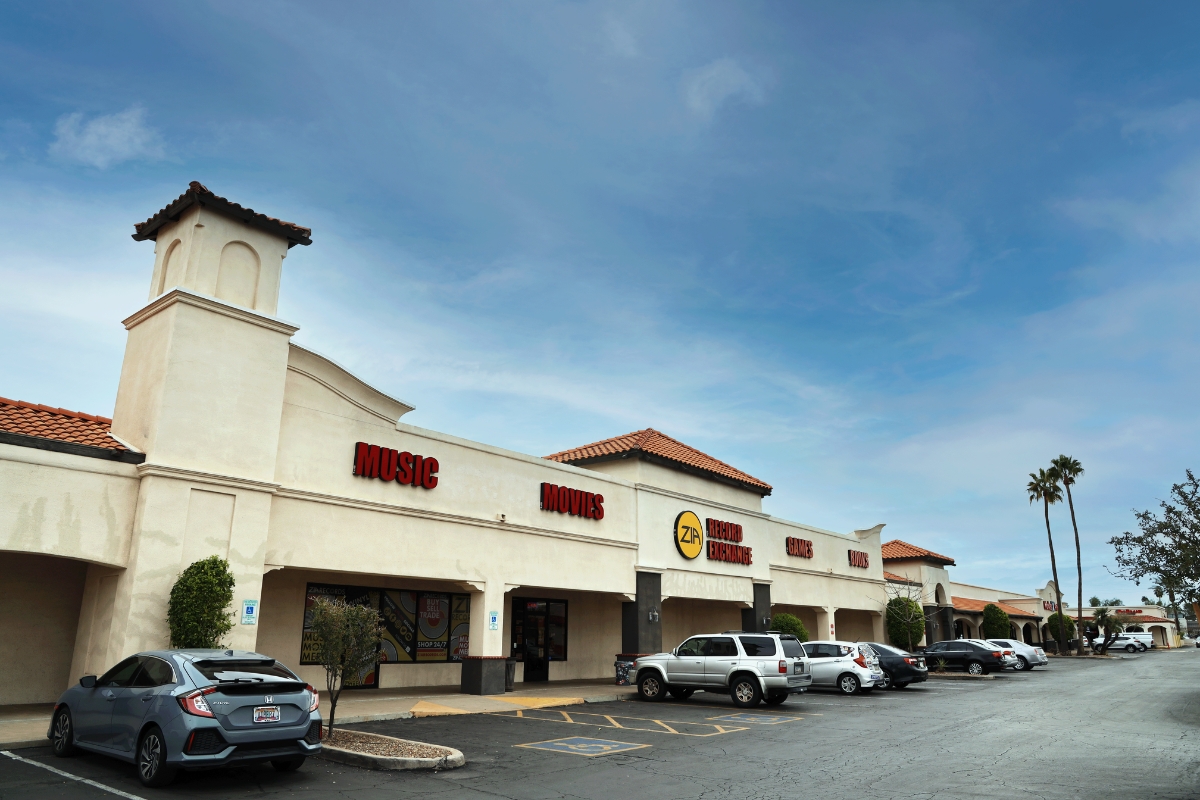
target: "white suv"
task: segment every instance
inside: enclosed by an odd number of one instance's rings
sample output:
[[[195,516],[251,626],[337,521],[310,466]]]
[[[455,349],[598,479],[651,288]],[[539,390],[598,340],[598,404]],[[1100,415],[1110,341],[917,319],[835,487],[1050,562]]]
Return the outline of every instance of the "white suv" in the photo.
[[[759,633],[727,631],[720,634],[707,634],[690,637],[671,652],[641,657],[630,666],[630,673],[635,675],[639,699],[651,701],[664,700],[667,693],[680,700],[687,700],[695,691],[728,692],[736,706],[749,709],[764,701],[769,705],[780,705],[792,694],[806,691],[812,682],[812,674],[803,648],[796,637],[775,632]]]
[[[1108,651],[1123,649],[1128,653],[1144,652],[1149,648],[1154,646],[1153,635],[1149,633],[1125,632],[1118,635],[1109,646]],[[1097,641],[1103,642],[1103,638],[1098,636]]]
[[[803,644],[811,663],[813,685],[836,687],[844,694],[866,693],[884,684],[884,678],[877,654],[867,645],[842,641],[814,641]]]
[[[986,640],[991,644],[1010,649],[1014,652],[1018,663],[1014,668],[1018,671],[1028,671],[1037,666],[1044,666],[1049,664],[1049,660],[1042,648],[1029,645],[1021,641],[1009,639],[991,639]]]

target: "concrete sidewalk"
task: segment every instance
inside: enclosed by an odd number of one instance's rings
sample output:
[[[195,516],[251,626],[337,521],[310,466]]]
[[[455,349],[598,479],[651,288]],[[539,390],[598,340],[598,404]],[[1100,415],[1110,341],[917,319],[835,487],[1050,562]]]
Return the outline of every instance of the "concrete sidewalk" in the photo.
[[[418,687],[403,689],[347,690],[340,695],[335,723],[348,723],[447,715],[475,714],[526,708],[539,708],[632,699],[636,688],[616,686],[611,679],[591,681],[571,681],[548,683],[516,684],[514,692],[502,695],[480,696],[459,693],[452,687]],[[54,704],[0,706],[0,749],[48,745],[46,737]],[[320,712],[328,720],[329,702],[327,693],[322,690]]]

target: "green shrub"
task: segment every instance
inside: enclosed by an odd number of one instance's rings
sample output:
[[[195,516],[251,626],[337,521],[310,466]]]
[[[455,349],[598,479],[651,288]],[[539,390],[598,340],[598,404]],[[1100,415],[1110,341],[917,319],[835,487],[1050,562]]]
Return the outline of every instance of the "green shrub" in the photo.
[[[802,621],[797,617],[791,614],[785,613],[781,613],[773,616],[772,621],[772,628],[783,634],[789,634],[794,636],[801,642],[807,642],[810,637],[808,632]]]
[[[911,651],[918,645],[925,631],[924,611],[919,603],[909,597],[894,597],[887,604],[885,614],[888,635],[892,645]]]
[[[1045,624],[1049,627],[1051,635],[1060,646],[1060,654],[1066,645],[1062,642],[1059,642],[1059,624],[1060,612],[1055,612],[1048,617]],[[1065,634],[1068,640],[1074,638],[1075,634],[1075,624],[1070,616],[1063,617],[1065,625]]]
[[[989,602],[983,609],[982,632],[984,639],[997,638],[1005,638],[1010,636],[1011,630],[1010,618],[1000,607]]]
[[[183,571],[172,588],[169,599],[167,619],[170,631],[171,647],[176,648],[220,648],[222,638],[232,629],[231,608],[235,583],[227,561],[216,555],[192,564]]]

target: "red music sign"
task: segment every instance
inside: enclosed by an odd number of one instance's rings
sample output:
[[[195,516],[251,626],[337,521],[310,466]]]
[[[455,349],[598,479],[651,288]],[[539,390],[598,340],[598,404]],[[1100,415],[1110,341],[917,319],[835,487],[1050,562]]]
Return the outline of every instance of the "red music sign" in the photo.
[[[436,458],[413,454],[407,451],[399,452],[393,449],[358,441],[356,445],[352,474],[362,477],[373,478],[432,489],[438,485],[439,462]]]

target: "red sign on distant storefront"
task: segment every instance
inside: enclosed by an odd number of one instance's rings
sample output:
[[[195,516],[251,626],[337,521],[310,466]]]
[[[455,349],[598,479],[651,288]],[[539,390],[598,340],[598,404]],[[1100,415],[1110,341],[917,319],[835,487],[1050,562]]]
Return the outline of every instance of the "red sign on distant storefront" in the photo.
[[[786,546],[786,551],[788,555],[801,557],[810,559],[814,557],[813,544],[811,540],[802,539],[791,537],[787,537],[785,542]]]
[[[752,564],[752,548],[738,544],[743,540],[743,527],[739,524],[708,518],[705,525],[707,534],[706,553],[708,559],[747,565]]]
[[[361,477],[374,478],[431,489],[438,485],[439,462],[436,458],[413,454],[362,442],[357,442],[352,473]]]
[[[848,550],[849,565],[853,567],[864,568],[868,568],[869,564],[868,553],[862,551]]]
[[[546,511],[554,511],[596,520],[601,520],[604,516],[604,495],[574,489],[543,482],[541,486],[541,508]]]

